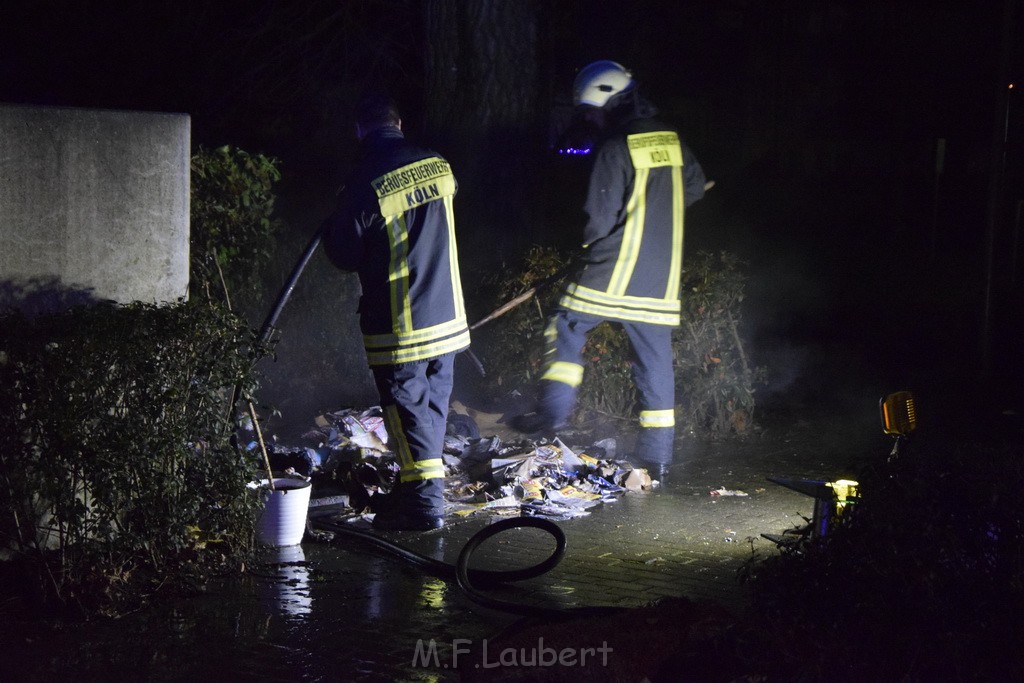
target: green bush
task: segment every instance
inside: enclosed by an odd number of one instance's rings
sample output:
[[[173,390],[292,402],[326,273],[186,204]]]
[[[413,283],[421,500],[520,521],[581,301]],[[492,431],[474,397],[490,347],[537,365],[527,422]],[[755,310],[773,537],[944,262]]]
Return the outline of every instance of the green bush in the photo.
[[[272,217],[275,201],[273,186],[281,177],[276,159],[226,146],[210,150],[200,147],[191,159],[190,296],[206,299],[214,298],[232,305],[231,296],[242,300],[233,302],[235,311],[259,298],[260,274],[268,261],[280,223]]]
[[[41,603],[76,606],[88,610],[115,610],[126,601],[140,599],[161,586],[182,585],[240,560],[253,547],[253,519],[258,503],[244,488],[258,468],[232,446],[231,391],[237,383],[247,394],[253,390],[253,332],[221,306],[197,301],[169,306],[102,304],[30,320],[16,313],[0,318],[0,548],[28,575],[28,585],[8,586],[36,607]]]
[[[893,462],[873,463],[858,475],[859,501],[824,537],[786,547],[782,553],[753,557],[746,573],[753,601],[735,649],[769,680],[936,680],[979,681],[1020,680],[1024,673],[1024,632],[1020,627],[1024,598],[1024,510],[1020,489],[1024,476],[1018,440],[960,443],[947,434],[935,433],[929,441],[911,442]]]
[[[686,258],[682,281],[683,324],[673,334],[673,351],[680,424],[696,433],[712,435],[744,434],[753,423],[756,405],[755,388],[765,382],[766,370],[752,365],[745,351],[740,331],[742,305],[746,278],[741,270],[742,262],[735,256],[726,252],[715,254],[699,252]]]
[[[673,333],[673,352],[677,391],[677,424],[681,430],[704,436],[716,436],[745,433],[753,424],[756,386],[763,381],[765,370],[751,366],[740,337],[741,308],[745,280],[739,260],[726,252],[716,255],[701,253],[687,258],[682,276],[683,324]],[[546,318],[553,311],[564,288],[564,280],[547,280],[564,268],[568,260],[554,249],[536,246],[528,252],[521,267],[504,271],[488,283],[495,294],[494,308],[540,282],[549,282],[535,297],[492,323],[482,337],[489,384],[493,390],[509,390],[534,384],[542,371]],[[635,415],[637,398],[632,377],[631,347],[624,331],[617,324],[603,323],[593,330],[583,351],[586,366],[575,417],[578,422],[590,412],[627,420]]]

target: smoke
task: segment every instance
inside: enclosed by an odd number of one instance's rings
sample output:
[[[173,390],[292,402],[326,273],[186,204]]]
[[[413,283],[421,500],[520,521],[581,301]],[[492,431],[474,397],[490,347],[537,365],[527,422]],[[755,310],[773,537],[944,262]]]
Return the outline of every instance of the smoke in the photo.
[[[316,416],[324,412],[349,407],[365,407],[376,404],[379,400],[365,356],[357,311],[360,291],[357,276],[337,270],[319,249],[306,266],[278,320],[274,356],[262,359],[257,368],[262,381],[257,398],[268,423],[268,428],[278,435],[294,436],[312,428]],[[264,296],[261,309],[248,312],[247,316],[254,327],[261,327],[308,242],[332,208],[338,181],[338,169],[306,169],[286,176],[277,192],[277,212],[286,225],[263,281]]]
[[[766,384],[755,389],[759,408],[785,412],[818,408],[858,410],[875,404],[882,389],[878,378],[882,368],[872,366],[878,359],[871,349],[873,326],[863,313],[871,307],[858,284],[852,258],[844,259],[833,226],[826,225],[821,216],[781,207],[763,197],[750,181],[725,179],[687,214],[687,252],[725,250],[737,255],[745,265],[740,268],[746,275],[745,297],[741,307],[743,344],[753,364],[766,370]]]

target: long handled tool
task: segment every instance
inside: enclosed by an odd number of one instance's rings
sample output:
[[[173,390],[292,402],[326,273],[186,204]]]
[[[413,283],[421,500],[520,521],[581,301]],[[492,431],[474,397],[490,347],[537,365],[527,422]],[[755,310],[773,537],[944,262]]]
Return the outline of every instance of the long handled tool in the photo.
[[[486,316],[469,326],[470,332],[504,315],[536,295],[539,291],[562,278],[575,266],[574,262],[570,259],[570,263],[553,274],[543,279],[533,286],[497,308]],[[487,373],[482,363],[469,347],[465,352],[482,377]]]
[[[557,281],[563,277],[575,267],[575,262],[571,260],[570,264],[560,269],[553,274],[541,280],[536,284],[507,302],[498,307],[489,314],[469,327],[471,331],[476,329],[504,315],[536,295],[541,290]]]

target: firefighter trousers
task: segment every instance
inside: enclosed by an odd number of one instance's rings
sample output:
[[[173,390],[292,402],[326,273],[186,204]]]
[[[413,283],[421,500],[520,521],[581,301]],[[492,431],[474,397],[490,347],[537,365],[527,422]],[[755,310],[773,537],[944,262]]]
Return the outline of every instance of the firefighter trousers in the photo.
[[[633,376],[640,404],[639,423],[640,428],[634,456],[649,463],[666,464],[671,462],[675,425],[673,408],[675,391],[671,341],[672,327],[643,323],[621,322],[631,344]],[[544,370],[539,386],[538,412],[554,427],[559,427],[567,422],[575,406],[578,389],[583,377],[584,361],[582,353],[589,331],[605,320],[570,310],[560,310],[552,317],[546,330],[546,352]]]
[[[454,354],[447,354],[436,358],[394,365],[371,366],[379,394],[391,451],[395,454],[399,464],[399,482],[395,490],[398,508],[404,513],[416,516],[444,516],[444,470],[442,454],[450,396],[453,386]]]

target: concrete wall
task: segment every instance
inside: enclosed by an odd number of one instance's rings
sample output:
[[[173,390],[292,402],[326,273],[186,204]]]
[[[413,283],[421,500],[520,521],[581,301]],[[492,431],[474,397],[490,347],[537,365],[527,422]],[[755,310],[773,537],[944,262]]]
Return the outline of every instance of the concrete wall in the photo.
[[[16,305],[29,313],[45,312],[92,300],[168,302],[187,295],[189,264],[190,119],[187,115],[9,105],[0,105],[0,310]]]

